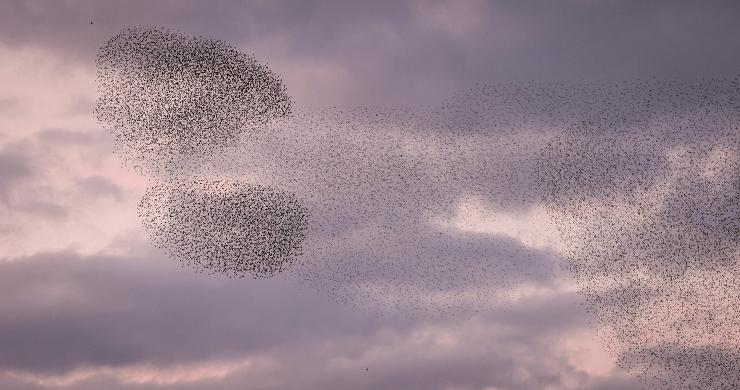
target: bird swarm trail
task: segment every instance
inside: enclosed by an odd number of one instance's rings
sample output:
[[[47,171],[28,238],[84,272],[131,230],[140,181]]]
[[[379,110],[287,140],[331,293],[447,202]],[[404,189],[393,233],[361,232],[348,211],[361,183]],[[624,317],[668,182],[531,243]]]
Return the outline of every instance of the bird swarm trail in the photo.
[[[529,282],[553,286],[558,262],[573,275],[594,324],[620,365],[656,389],[732,389],[740,387],[740,281],[737,262],[740,255],[740,133],[740,87],[737,79],[688,82],[649,80],[614,83],[533,83],[480,86],[458,94],[438,106],[389,109],[295,110],[280,79],[256,60],[219,41],[184,36],[156,28],[130,28],[111,38],[98,54],[100,96],[96,115],[116,139],[116,151],[129,165],[155,179],[138,207],[142,222],[155,244],[193,269],[236,277],[272,277],[278,275],[302,281],[354,306],[428,314],[482,309],[510,296]],[[487,216],[489,224],[508,214],[541,228],[546,217],[559,239],[546,245],[529,245],[526,238],[470,229],[469,216]]]

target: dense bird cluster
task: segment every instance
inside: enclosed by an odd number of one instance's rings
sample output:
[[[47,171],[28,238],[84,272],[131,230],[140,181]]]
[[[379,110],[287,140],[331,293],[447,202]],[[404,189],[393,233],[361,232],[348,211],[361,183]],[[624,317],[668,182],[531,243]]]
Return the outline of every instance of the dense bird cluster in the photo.
[[[182,35],[158,28],[137,27],[126,29],[111,38],[99,51],[97,61],[99,96],[96,108],[97,119],[115,136],[115,150],[133,167],[159,181],[148,189],[139,205],[139,214],[153,241],[171,256],[199,271],[222,273],[231,276],[269,277],[289,267],[300,253],[300,245],[305,235],[308,212],[290,193],[252,183],[195,178],[189,174],[198,165],[218,156],[240,138],[257,135],[273,120],[290,115],[292,105],[281,80],[264,65],[221,41]]]
[[[238,277],[249,275],[256,277],[270,277],[288,268],[300,253],[300,245],[305,235],[308,212],[291,194],[255,184],[222,180],[190,179],[158,184],[148,188],[140,203],[139,212],[143,225],[157,245],[172,257],[178,259],[195,270]]]
[[[265,65],[221,41],[196,37],[188,37],[159,28],[135,27],[123,30],[105,43],[98,53],[97,62],[99,97],[96,110],[97,117],[114,136],[117,150],[132,166],[147,174],[164,174],[185,171],[194,160],[210,158],[221,149],[231,144],[238,136],[258,132],[272,119],[287,116],[291,109],[291,101],[281,80]]]
[[[595,325],[622,366],[657,389],[738,388],[740,355],[740,274],[737,270],[740,205],[739,80],[526,83],[477,86],[430,107],[293,110],[281,82],[266,67],[221,43],[153,29],[129,29],[111,39],[101,50],[99,118],[115,134],[121,153],[159,181],[144,194],[139,211],[145,227],[159,247],[196,269],[236,276],[268,277],[278,275],[300,280],[352,305],[428,314],[478,310],[527,293],[527,285],[556,286],[555,267],[561,258],[583,296]]]

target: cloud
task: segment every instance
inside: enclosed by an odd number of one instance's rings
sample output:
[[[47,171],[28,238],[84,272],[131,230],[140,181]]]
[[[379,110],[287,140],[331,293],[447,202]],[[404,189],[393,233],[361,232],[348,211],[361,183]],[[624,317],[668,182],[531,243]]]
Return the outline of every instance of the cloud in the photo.
[[[185,388],[204,386],[215,389],[231,389],[238,384],[276,388],[412,388],[427,389],[496,387],[514,389],[540,387],[584,389],[602,377],[563,359],[565,339],[580,346],[577,334],[585,325],[571,296],[554,291],[554,295],[522,301],[518,307],[455,319],[415,320],[376,315],[339,305],[294,284],[277,281],[228,280],[198,275],[181,269],[173,262],[149,255],[133,257],[81,256],[72,252],[56,252],[0,263],[0,309],[4,314],[0,322],[0,381],[4,387],[23,386],[30,388],[94,388],[103,384],[116,388]]]
[[[10,145],[0,148],[0,199],[7,203],[10,195],[10,189],[20,182],[29,178],[33,175],[32,161],[24,153]]]
[[[94,251],[108,246],[115,237],[138,228],[135,212],[136,177],[125,172],[110,154],[108,140],[89,132],[60,129],[42,129],[32,136],[22,138],[6,145],[0,152],[0,209],[3,213],[1,240],[6,249],[5,255],[11,257],[47,250],[57,250],[77,245],[80,250],[85,247]]]
[[[32,46],[56,51],[64,57],[92,68],[96,51],[103,41],[123,28],[134,25],[155,25],[178,29],[188,34],[205,35],[240,44],[285,77],[289,87],[308,86],[292,92],[300,103],[326,105],[429,103],[478,82],[579,79],[620,79],[651,76],[678,77],[734,76],[740,64],[736,55],[738,27],[731,15],[737,14],[737,3],[717,0],[709,7],[686,1],[660,1],[647,4],[606,1],[585,3],[578,0],[554,3],[539,1],[521,5],[508,2],[473,2],[451,6],[436,2],[375,2],[351,6],[340,1],[322,1],[304,5],[289,1],[244,3],[219,0],[215,5],[196,2],[169,3],[84,1],[52,4],[18,0],[4,3],[0,13],[0,41],[11,47]],[[324,69],[337,69],[344,81],[326,90],[317,86],[334,80],[321,74]]]
[[[6,368],[15,368],[62,371],[88,363],[115,365],[153,360],[167,362],[190,361],[235,350],[241,352],[260,347],[276,347],[282,342],[299,339],[303,333],[316,337],[331,335],[338,337],[344,332],[350,333],[364,329],[373,322],[350,314],[347,318],[337,318],[332,305],[311,294],[303,293],[304,299],[298,299],[300,289],[284,283],[247,283],[193,276],[189,271],[180,270],[167,260],[157,259],[154,266],[146,268],[146,260],[129,260],[105,256],[83,257],[70,253],[53,253],[2,263],[3,285],[7,295],[2,301],[3,311],[8,314],[2,324],[3,364]],[[333,325],[328,328],[307,321],[322,312]]]
[[[92,194],[94,197],[105,196],[110,196],[117,200],[122,200],[123,196],[123,189],[112,181],[102,176],[89,176],[77,180],[78,185],[80,186],[82,191]]]
[[[5,97],[7,98],[0,98],[0,112],[11,112],[18,108],[21,104],[21,100],[17,98],[9,97]]]

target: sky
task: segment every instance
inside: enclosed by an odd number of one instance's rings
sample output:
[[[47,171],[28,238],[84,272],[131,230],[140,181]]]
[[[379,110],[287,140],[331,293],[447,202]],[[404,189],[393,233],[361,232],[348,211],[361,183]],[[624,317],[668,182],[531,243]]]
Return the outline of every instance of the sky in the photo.
[[[152,245],[137,216],[137,205],[151,180],[127,168],[113,152],[113,141],[93,114],[97,97],[95,57],[106,40],[128,26],[152,25],[223,40],[265,63],[282,78],[296,106],[309,109],[437,105],[457,92],[483,84],[547,82],[602,82],[660,77],[681,80],[736,76],[740,65],[740,28],[735,21],[740,5],[732,1],[695,2],[685,1],[391,1],[387,2],[303,1],[204,2],[8,1],[0,3],[0,275],[0,388],[7,389],[489,389],[642,389],[642,383],[620,368],[590,324],[583,302],[568,273],[530,277],[515,287],[525,291],[506,304],[482,305],[479,310],[440,315],[415,314],[354,307],[308,285],[280,279],[252,280],[194,273]],[[461,199],[458,214],[438,216],[465,234],[491,240],[491,252],[514,246],[541,264],[557,264],[560,247],[541,221],[541,208],[534,202],[466,215],[465,206],[475,199]]]

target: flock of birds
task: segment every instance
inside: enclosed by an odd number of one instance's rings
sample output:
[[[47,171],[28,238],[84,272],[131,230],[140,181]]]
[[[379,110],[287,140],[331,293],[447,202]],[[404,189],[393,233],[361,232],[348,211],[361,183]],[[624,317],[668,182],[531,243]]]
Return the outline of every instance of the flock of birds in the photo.
[[[100,95],[97,117],[115,137],[117,154],[154,181],[140,202],[139,215],[154,244],[195,270],[237,277],[283,277],[304,282],[352,306],[425,315],[480,310],[514,297],[528,283],[552,285],[560,268],[570,272],[594,324],[620,365],[656,389],[728,389],[740,387],[740,275],[737,263],[740,256],[740,87],[737,79],[695,81],[635,80],[628,82],[536,83],[481,85],[459,93],[438,105],[426,107],[301,110],[294,107],[280,79],[255,59],[218,40],[188,37],[156,28],[130,28],[113,37],[98,53]],[[506,215],[557,234],[558,240],[547,246],[527,245],[515,235],[500,233],[517,228]],[[470,215],[488,215],[483,231],[471,228]],[[544,207],[547,222],[530,213]]]
[[[140,172],[150,175],[162,175],[176,171],[186,171],[191,163],[212,157],[238,137],[257,130],[271,119],[290,115],[292,104],[281,79],[251,56],[242,53],[223,42],[183,36],[176,33],[156,28],[136,27],[126,29],[114,36],[99,50],[96,62],[99,83],[96,110],[97,117],[113,135],[121,156]]]
[[[286,269],[300,253],[300,245],[305,235],[308,212],[291,193],[253,183],[223,180],[209,176],[193,177],[190,173],[200,164],[218,156],[238,138],[254,135],[272,119],[290,115],[292,103],[280,78],[255,59],[220,41],[195,38],[156,28],[135,27],[126,29],[113,37],[99,50],[97,61],[99,96],[96,107],[97,117],[115,137],[116,152],[137,171],[155,177],[160,182],[148,188],[139,205],[139,215],[154,243],[170,255],[197,270],[239,276],[270,277]]]
[[[164,249],[171,257],[179,259],[195,270],[229,275],[235,277],[250,275],[257,277],[271,277],[287,269],[300,254],[301,243],[305,236],[309,212],[289,193],[272,188],[249,183],[201,178],[176,180],[157,184],[148,188],[140,202],[139,213],[143,225],[157,246]]]

